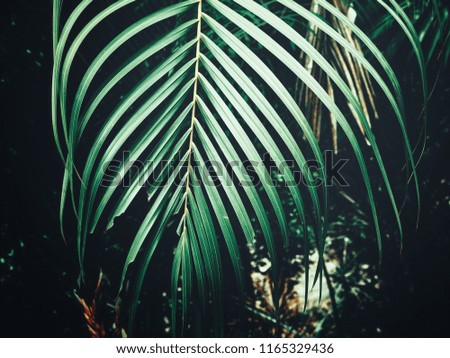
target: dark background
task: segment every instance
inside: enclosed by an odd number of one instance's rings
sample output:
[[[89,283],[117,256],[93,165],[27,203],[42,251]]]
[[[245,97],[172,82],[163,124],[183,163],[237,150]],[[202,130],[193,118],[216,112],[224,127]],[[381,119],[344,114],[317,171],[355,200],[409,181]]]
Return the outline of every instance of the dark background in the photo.
[[[65,245],[59,233],[58,212],[59,192],[63,169],[55,148],[51,127],[50,102],[51,68],[51,21],[52,1],[7,0],[2,2],[0,16],[0,199],[1,207],[0,228],[0,337],[88,337],[79,303],[73,297],[78,271],[73,247]],[[450,165],[449,161],[450,127],[448,104],[450,99],[448,82],[441,79],[431,100],[428,147],[419,169],[423,198],[421,224],[416,232],[413,220],[404,223],[406,244],[402,256],[397,252],[397,245],[387,246],[385,260],[379,272],[384,282],[382,306],[375,306],[360,319],[359,326],[381,326],[381,336],[394,337],[449,337],[450,301]],[[357,327],[352,330],[352,336],[363,336],[362,330]],[[442,73],[441,78],[448,74]]]

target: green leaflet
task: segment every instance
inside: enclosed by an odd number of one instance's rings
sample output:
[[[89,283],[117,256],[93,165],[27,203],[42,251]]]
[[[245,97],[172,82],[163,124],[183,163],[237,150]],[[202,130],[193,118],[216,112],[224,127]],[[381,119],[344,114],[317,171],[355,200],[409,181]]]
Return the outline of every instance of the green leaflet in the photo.
[[[58,130],[58,101],[60,97],[60,81],[61,67],[63,60],[63,55],[69,35],[74,25],[80,16],[90,3],[92,3],[92,0],[85,0],[79,4],[75,10],[71,13],[60,34],[59,33],[59,29],[60,5],[58,0],[54,0],[54,21],[57,21],[53,25],[53,35],[54,39],[58,39],[58,42],[54,44],[54,61],[52,79],[52,121],[53,131],[57,148],[63,160],[65,159],[59,137]]]
[[[69,134],[67,126],[67,87],[69,79],[69,76],[73,61],[78,52],[81,45],[89,34],[101,23],[110,16],[122,8],[135,1],[136,0],[121,0],[114,3],[102,11],[97,15],[80,31],[68,50],[61,68],[60,87],[60,97],[61,117],[61,121],[66,142],[69,146]],[[69,156],[70,158],[70,151]]]
[[[213,308],[214,330],[217,336],[223,336],[223,311],[224,307],[223,300],[223,282],[222,269],[219,246],[215,229],[212,217],[202,189],[198,185],[193,185],[193,189],[189,198],[192,218],[197,232],[203,229],[205,235],[197,237],[204,237],[206,245],[202,245],[199,241],[199,247],[205,260],[206,275],[211,294],[210,295]],[[191,172],[193,182],[198,181],[195,172]],[[208,297],[206,291],[204,296]]]
[[[61,158],[66,166],[64,176],[60,202],[60,230],[64,238],[64,211],[67,191],[69,186],[73,183],[72,174],[72,169],[66,162],[66,160],[61,143],[58,127],[58,101],[60,97],[60,81],[61,65],[63,60],[63,56],[67,41],[71,31],[78,18],[93,0],[86,0],[80,3],[70,15],[65,24],[60,34],[59,32],[61,4],[61,0],[54,0],[54,12],[53,35],[53,39],[58,42],[53,43],[54,53],[54,62],[52,74],[52,123],[53,133],[57,149]],[[72,203],[75,214],[77,213],[75,199],[72,195]]]

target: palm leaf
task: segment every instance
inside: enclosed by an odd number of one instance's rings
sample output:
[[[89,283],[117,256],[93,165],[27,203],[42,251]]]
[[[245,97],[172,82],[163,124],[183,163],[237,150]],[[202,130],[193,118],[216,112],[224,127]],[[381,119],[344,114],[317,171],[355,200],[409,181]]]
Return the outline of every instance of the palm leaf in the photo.
[[[318,105],[327,110],[348,140],[359,165],[371,209],[381,259],[382,241],[375,198],[361,140],[369,142],[401,232],[402,228],[397,204],[380,149],[374,135],[363,97],[372,92],[370,80],[378,84],[389,101],[402,132],[409,164],[415,177],[415,164],[406,129],[403,100],[397,78],[379,49],[340,9],[323,0],[314,2],[333,17],[335,28],[323,17],[294,1],[206,0],[188,0],[162,6],[125,28],[105,44],[81,72],[74,70],[82,45],[94,38],[97,30],[113,16],[126,12],[133,0],[115,1],[80,25],[92,1],[82,1],[71,13],[60,31],[60,1],[55,0],[54,17],[53,126],[56,144],[65,164],[60,214],[62,223],[67,194],[71,199],[77,219],[77,247],[82,281],[90,235],[106,222],[105,229],[111,229],[117,217],[128,211],[145,186],[148,202],[145,217],[127,250],[128,254],[122,265],[119,293],[123,294],[126,280],[133,281],[129,312],[129,329],[132,329],[145,279],[155,253],[163,239],[170,238],[167,232],[176,232],[177,239],[170,244],[175,248],[171,273],[173,334],[184,334],[190,320],[192,300],[199,298],[199,312],[204,316],[209,309],[214,313],[214,334],[221,335],[223,331],[223,276],[221,242],[227,248],[241,295],[245,289],[239,245],[252,244],[259,235],[264,239],[272,264],[272,275],[275,309],[279,309],[278,235],[284,248],[289,247],[286,213],[280,195],[280,189],[272,184],[271,173],[263,163],[264,153],[268,154],[286,183],[302,224],[306,274],[308,278],[310,240],[321,253],[315,281],[321,278],[327,226],[328,194],[326,184],[318,191],[307,160],[314,159],[319,163],[319,177],[324,183],[327,177],[323,155],[316,134],[291,86],[281,80],[276,68],[282,68],[296,78],[307,91],[316,97]],[[344,53],[349,64],[342,71],[335,70],[339,63],[329,61],[307,38],[311,26],[332,40],[337,54]],[[283,42],[283,38],[310,60],[328,77],[326,89]],[[337,91],[343,96],[364,133],[361,137],[335,98]],[[127,187],[119,189],[118,185],[137,159],[145,162]],[[359,43],[344,34],[350,30],[379,63],[383,71],[378,71],[365,57]],[[213,169],[221,185],[209,185],[206,170],[212,162],[226,170]],[[363,75],[366,95],[353,83],[349,71]],[[120,163],[112,179],[105,182],[107,167],[118,158]],[[305,190],[295,183],[295,171],[301,172],[307,184]],[[122,58],[118,53],[140,41],[142,46]],[[124,82],[132,85],[117,98],[113,95]],[[250,168],[262,184],[258,187],[250,181]],[[157,34],[150,43],[144,40],[149,28]],[[232,166],[229,172],[227,164],[251,162],[247,168]],[[117,67],[109,71],[107,64],[113,59],[119,60]],[[308,237],[309,224],[315,226],[314,237]],[[138,272],[132,276],[129,269],[133,262]],[[102,106],[106,101],[109,107],[106,116],[102,111]],[[305,306],[309,289],[308,281],[305,286]],[[181,315],[181,332],[175,326]],[[123,151],[129,152],[126,160],[121,155]],[[82,29],[72,35],[75,26]],[[285,164],[294,162],[294,170]],[[152,184],[144,185],[151,178],[155,179]],[[178,299],[181,284],[181,306]],[[137,71],[150,63],[145,71]],[[72,96],[68,89],[76,88]],[[81,149],[87,147],[87,156]],[[276,222],[271,221],[272,212]]]

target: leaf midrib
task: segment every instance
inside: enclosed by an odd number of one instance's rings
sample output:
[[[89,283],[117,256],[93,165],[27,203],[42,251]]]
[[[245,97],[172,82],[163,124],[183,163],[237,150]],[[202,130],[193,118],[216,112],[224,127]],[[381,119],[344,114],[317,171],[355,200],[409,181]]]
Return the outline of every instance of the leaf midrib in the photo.
[[[191,119],[189,143],[188,153],[189,153],[187,169],[186,187],[184,196],[185,198],[184,209],[182,218],[183,222],[183,230],[180,237],[182,240],[185,237],[187,229],[188,202],[188,198],[190,189],[190,173],[192,166],[192,154],[194,146],[194,130],[196,118],[197,99],[199,72],[199,67],[201,52],[200,50],[201,46],[201,38],[202,18],[203,0],[199,0],[198,4],[197,31],[196,42],[197,40],[196,49],[195,64],[195,68],[193,90],[193,98],[192,103],[193,103],[191,115]]]

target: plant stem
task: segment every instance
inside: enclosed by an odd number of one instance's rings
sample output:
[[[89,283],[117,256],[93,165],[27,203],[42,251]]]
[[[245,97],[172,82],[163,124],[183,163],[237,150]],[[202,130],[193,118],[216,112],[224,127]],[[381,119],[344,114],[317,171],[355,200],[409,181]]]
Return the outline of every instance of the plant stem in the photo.
[[[183,231],[180,238],[183,238],[186,233],[187,225],[188,204],[188,200],[190,181],[190,172],[192,164],[193,140],[195,122],[197,99],[198,85],[199,69],[199,65],[201,53],[200,51],[201,37],[202,13],[202,0],[199,0],[198,5],[198,15],[197,34],[196,57],[194,80],[193,97],[193,105],[191,117],[190,135],[189,144],[189,154],[187,172],[186,185],[185,198],[183,218]]]

